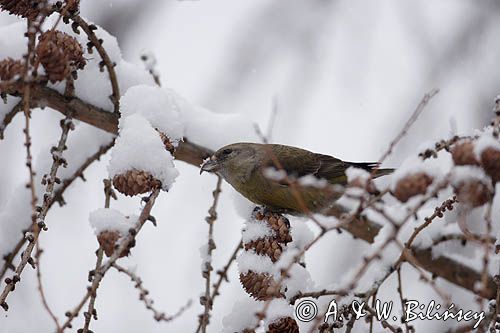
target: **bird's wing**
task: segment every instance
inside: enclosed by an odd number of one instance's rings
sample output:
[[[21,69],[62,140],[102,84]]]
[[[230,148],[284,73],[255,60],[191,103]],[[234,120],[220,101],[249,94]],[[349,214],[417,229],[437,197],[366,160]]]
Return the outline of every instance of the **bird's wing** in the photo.
[[[345,170],[351,165],[334,157],[326,155],[318,154],[302,149],[294,147],[281,145],[267,145],[268,151],[265,166],[285,170],[289,176],[300,177],[308,175],[312,175],[318,178],[325,179],[332,183],[342,183],[346,181]]]

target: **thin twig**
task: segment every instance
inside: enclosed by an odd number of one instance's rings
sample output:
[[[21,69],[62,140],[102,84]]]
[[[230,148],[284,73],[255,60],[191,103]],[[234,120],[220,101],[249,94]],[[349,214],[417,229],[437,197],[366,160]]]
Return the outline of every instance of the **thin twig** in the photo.
[[[114,144],[114,140],[113,140],[107,144],[100,146],[98,150],[93,154],[88,157],[72,174],[72,175],[62,180],[61,184],[57,188],[54,193],[54,199],[51,203],[51,207],[57,201],[61,207],[65,204],[63,194],[70,185],[78,178],[80,178],[85,181],[85,179],[83,175],[85,170],[93,163],[98,160],[112,148]]]
[[[92,282],[90,300],[89,299],[88,310],[84,314],[85,321],[82,333],[88,333],[91,320],[93,318],[97,321],[97,313],[95,307],[95,302],[97,295],[97,289],[99,288],[100,282],[102,278],[100,270],[102,264],[103,258],[103,250],[100,245],[96,253],[96,263],[93,275],[89,274],[89,279],[92,278]],[[113,190],[112,186],[112,182],[108,179],[103,179],[104,187],[105,201],[104,208],[110,208],[110,202],[112,197],[116,200],[116,195]]]
[[[13,265],[13,261],[15,257],[16,257],[18,253],[23,247],[27,239],[25,235],[27,231],[24,231],[20,234],[22,234],[21,238],[16,244],[12,251],[5,255],[3,259],[4,259],[4,263],[0,271],[0,280],[4,280],[3,279],[6,273],[9,269],[14,271],[15,270],[15,266]]]
[[[204,264],[202,268],[202,275],[205,280],[205,291],[204,296],[200,297],[200,302],[204,307],[204,312],[199,317],[199,328],[197,332],[202,331],[200,332],[206,333],[206,329],[209,323],[210,314],[213,304],[210,291],[211,287],[211,273],[213,269],[212,264],[212,253],[216,246],[213,237],[213,231],[214,223],[217,218],[217,206],[221,191],[222,177],[218,176],[216,187],[212,193],[213,195],[213,202],[208,212],[208,216],[205,219],[209,226],[207,247],[204,260]]]
[[[228,277],[228,273],[229,269],[235,261],[238,254],[243,247],[243,243],[241,239],[238,244],[235,248],[232,254],[222,269],[216,272],[219,276],[217,282],[213,286],[213,288],[210,297],[213,306],[214,301],[216,297],[220,295],[219,291],[221,286],[224,281],[229,282]],[[200,332],[202,323],[199,319],[198,326],[196,332]]]
[[[154,205],[156,199],[160,193],[160,189],[155,189],[146,200],[146,203],[134,228],[129,229],[129,234],[122,238],[119,243],[113,254],[105,263],[101,265],[99,270],[94,272],[93,285],[99,286],[98,285],[106,273],[119,258],[121,253],[128,249],[135,239],[136,235],[139,233],[143,226],[150,216],[151,211]],[[93,293],[92,287],[88,287],[87,291],[78,304],[71,312],[67,311],[66,315],[68,318],[62,326],[62,329],[71,328],[71,322],[78,314]]]
[[[163,321],[168,322],[173,320],[177,318],[185,312],[191,305],[192,301],[190,300],[183,306],[173,315],[168,315],[164,312],[159,311],[153,307],[154,301],[148,297],[149,291],[143,287],[141,278],[131,271],[115,263],[111,266],[118,271],[128,276],[135,284],[135,288],[139,290],[140,295],[139,299],[145,304],[146,308],[152,312],[153,316],[156,321]]]
[[[53,312],[50,307],[46,298],[43,286],[41,272],[40,258],[43,252],[43,251],[40,247],[39,242],[37,242],[36,247],[35,261],[37,281],[38,289],[42,302],[43,305],[46,311],[52,319],[58,332],[60,329],[60,325],[58,319]]]
[[[322,290],[306,292],[300,292],[295,295],[289,299],[289,304],[294,304],[298,299],[305,298],[316,298],[316,299],[320,297],[332,295],[341,296],[347,296],[349,293],[345,290],[330,290],[324,289]],[[363,293],[355,293],[355,296],[363,298],[366,295]]]
[[[88,305],[88,310],[84,314],[85,319],[83,328],[82,333],[88,333],[91,320],[93,318],[97,320],[97,313],[95,309],[95,302],[97,294],[97,289],[99,288],[100,282],[102,279],[100,268],[102,264],[103,258],[103,250],[100,246],[96,252],[96,257],[97,257],[96,261],[95,270],[94,269],[95,274],[93,277],[92,284],[90,290],[90,297]]]
[[[0,126],[0,140],[4,140],[4,132],[6,128],[12,121],[17,113],[22,112],[24,107],[24,98],[16,104],[12,109],[12,110],[7,113],[4,117]]]
[[[425,94],[416,108],[400,132],[390,144],[387,150],[381,157],[378,162],[378,163],[382,164],[385,160],[392,152],[394,148],[399,142],[407,133],[410,128],[418,118],[430,101],[439,91],[438,89],[434,89],[429,92]]]
[[[10,292],[14,290],[16,284],[20,279],[20,277],[27,263],[33,260],[31,256],[41,231],[46,229],[45,219],[49,208],[50,202],[53,201],[53,195],[55,183],[58,181],[57,172],[61,165],[65,166],[67,162],[62,156],[63,151],[66,149],[66,143],[69,131],[74,129],[73,124],[68,117],[61,121],[62,132],[57,147],[53,147],[52,152],[53,163],[51,167],[49,176],[44,178],[43,182],[46,182],[46,189],[43,198],[43,202],[41,207],[35,207],[33,211],[33,218],[34,222],[33,227],[33,231],[28,237],[29,244],[23,253],[21,261],[17,267],[16,266],[15,274],[8,284],[7,283],[0,297],[0,304],[6,311],[8,308],[6,299]]]
[[[403,294],[402,277],[401,271],[401,267],[398,267],[396,271],[397,273],[397,280],[398,284],[397,289],[399,295],[401,306],[403,313],[405,313],[406,309],[405,302]],[[405,321],[404,320],[405,332],[408,333],[409,331],[409,327],[407,322]]]
[[[481,277],[482,289],[482,294],[487,294],[488,290],[489,268],[488,270],[489,263],[490,247],[488,242],[484,240],[483,245],[484,252],[482,262],[483,260],[483,268]],[[492,232],[492,223],[491,216],[493,203],[491,199],[487,205],[484,219],[486,224],[486,237],[490,237]],[[485,303],[481,301],[482,305]]]
[[[394,333],[398,333],[402,332],[402,329],[400,327],[393,325],[392,325],[385,320],[383,319],[384,320],[380,320],[380,323],[383,328],[388,329],[392,332]],[[365,309],[373,316],[377,316],[377,314],[375,310],[372,307],[365,304]]]
[[[156,59],[154,55],[152,54],[143,53],[140,58],[143,62],[145,68],[150,74],[155,82],[157,86],[161,87],[161,81],[158,73],[156,69]]]
[[[94,25],[90,25],[81,17],[77,15],[71,18],[77,25],[81,27],[88,37],[93,48],[94,46],[102,59],[103,63],[102,65],[106,67],[108,72],[111,84],[112,90],[112,94],[110,98],[114,106],[114,113],[118,114],[120,107],[120,93],[119,86],[115,70],[116,63],[111,60],[107,52],[103,46],[102,47],[103,40],[98,38],[94,32],[98,28]]]
[[[31,147],[32,143],[30,133],[30,97],[31,87],[30,82],[31,78],[30,71],[30,67],[33,61],[34,57],[35,40],[36,34],[33,21],[28,18],[27,23],[28,50],[25,59],[25,64],[23,77],[24,91],[22,103],[23,103],[23,110],[25,118],[25,126],[24,130],[26,154],[26,163],[29,173],[29,182],[27,186],[30,190],[31,200],[31,220],[33,228],[35,232],[39,231],[36,225],[36,206],[38,198],[37,199],[34,177],[35,179],[35,173],[33,169]],[[4,301],[0,299],[0,304]]]
[[[97,152],[87,158],[82,164],[72,175],[62,180],[61,183],[54,192],[53,199],[49,204],[49,210],[55,202],[58,202],[61,206],[65,204],[63,196],[64,193],[74,181],[78,178],[84,179],[83,174],[86,169],[108,151],[114,145],[114,140],[108,144],[100,147]],[[27,241],[26,232],[33,232],[31,227],[27,230],[23,231],[19,240],[11,252],[4,256],[4,263],[0,270],[0,280],[2,280],[6,272],[10,269],[15,270],[15,266],[11,265],[14,259]]]
[[[236,259],[237,255],[243,247],[243,244],[241,239],[230,257],[227,262],[222,269],[216,272],[219,277],[217,281],[214,285],[214,287],[211,294],[212,303],[217,296],[219,296],[219,291],[221,286],[224,281],[228,282],[228,278],[227,274],[229,269],[232,265]]]
[[[260,139],[262,143],[268,144],[268,143],[272,142],[272,136],[276,119],[278,111],[278,103],[277,96],[273,96],[272,101],[272,106],[270,114],[266,133],[264,134],[261,129],[259,125],[256,123],[252,124],[254,125],[254,129],[257,135]]]
[[[405,248],[409,249],[412,245],[413,242],[420,232],[430,225],[437,217],[442,218],[445,211],[453,209],[453,205],[458,201],[455,195],[450,199],[445,200],[439,207],[436,207],[434,213],[428,217],[424,218],[424,223],[414,229],[414,231],[405,244]]]
[[[439,151],[443,150],[450,151],[451,147],[456,143],[461,140],[470,137],[464,136],[457,136],[457,135],[447,140],[441,140],[435,143],[434,145],[434,149],[428,148],[418,154],[418,156],[424,160],[425,160],[432,157],[437,158],[438,154]]]
[[[370,319],[369,332],[372,333],[373,333],[373,329],[374,327],[373,322],[374,324],[374,318],[376,318],[372,315],[371,317],[370,315]],[[376,300],[378,289],[377,287],[377,289],[374,293],[372,297],[372,308],[374,308],[376,304]]]

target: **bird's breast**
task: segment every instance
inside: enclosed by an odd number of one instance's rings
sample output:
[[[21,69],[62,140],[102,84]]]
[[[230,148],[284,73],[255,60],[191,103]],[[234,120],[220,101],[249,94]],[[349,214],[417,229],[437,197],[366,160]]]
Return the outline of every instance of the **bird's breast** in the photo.
[[[310,186],[293,186],[282,184],[266,178],[258,169],[247,177],[237,177],[226,180],[240,193],[249,200],[256,204],[266,206],[272,209],[305,213],[308,211],[315,212],[327,207],[337,199],[339,195],[333,195],[322,189]]]

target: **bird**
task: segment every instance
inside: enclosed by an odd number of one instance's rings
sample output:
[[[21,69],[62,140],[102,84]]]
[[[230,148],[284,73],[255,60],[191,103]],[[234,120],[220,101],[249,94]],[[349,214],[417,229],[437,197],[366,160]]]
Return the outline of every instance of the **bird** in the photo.
[[[332,206],[343,193],[343,189],[347,183],[346,170],[351,167],[358,168],[371,172],[374,178],[392,173],[394,169],[379,169],[379,162],[347,162],[332,156],[316,153],[296,147],[279,144],[269,144],[245,142],[240,142],[227,145],[219,149],[201,165],[200,174],[204,172],[215,173],[224,179],[238,192],[255,204],[264,206],[274,211],[299,215],[320,212]]]

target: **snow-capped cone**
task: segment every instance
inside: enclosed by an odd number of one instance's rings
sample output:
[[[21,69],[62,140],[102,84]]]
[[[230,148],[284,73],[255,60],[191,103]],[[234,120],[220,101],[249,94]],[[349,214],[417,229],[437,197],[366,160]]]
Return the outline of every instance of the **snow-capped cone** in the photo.
[[[486,173],[490,176],[495,183],[500,181],[500,150],[490,147],[483,150],[481,154],[481,164]]]
[[[454,168],[452,172],[452,185],[459,201],[472,208],[483,205],[489,201],[492,197],[492,192],[491,179],[487,176],[482,168],[475,166],[460,166]]]
[[[174,167],[172,154],[164,149],[165,147],[158,133],[144,117],[139,114],[134,114],[120,120],[120,133],[112,150],[110,163],[108,169],[110,175],[113,179],[113,184],[117,190],[126,195],[131,196],[151,191],[157,188],[168,190],[172,185],[178,175],[178,171]]]
[[[139,114],[149,122],[153,128],[157,130],[167,150],[173,153],[174,149],[183,138],[185,129],[184,124],[181,118],[181,106],[179,103],[178,98],[171,89],[147,85],[138,85],[130,88],[120,99],[122,116],[127,117],[135,114]]]
[[[138,217],[134,215],[132,216],[126,216],[116,209],[102,208],[92,212],[89,217],[89,221],[97,237],[98,242],[108,257],[112,256],[120,240],[129,233],[129,230],[135,227]],[[120,253],[120,258],[128,255],[130,251],[130,247],[125,249]]]
[[[280,290],[282,288],[276,284],[274,271],[272,265],[279,260],[287,244],[292,241],[290,230],[290,224],[288,220],[280,214],[272,212],[264,208],[256,207],[253,212],[242,233],[244,251],[238,259],[238,264],[240,271],[240,280],[246,292],[257,300],[265,300],[284,297]]]
[[[455,165],[479,165],[479,163],[474,152],[474,144],[471,140],[466,140],[456,144],[451,151],[453,161],[454,161]]]
[[[408,201],[412,197],[421,194],[425,194],[428,187],[433,183],[433,177],[429,175],[424,172],[417,172],[419,173],[409,174],[400,179],[396,184],[393,194],[399,201],[404,202]]]

